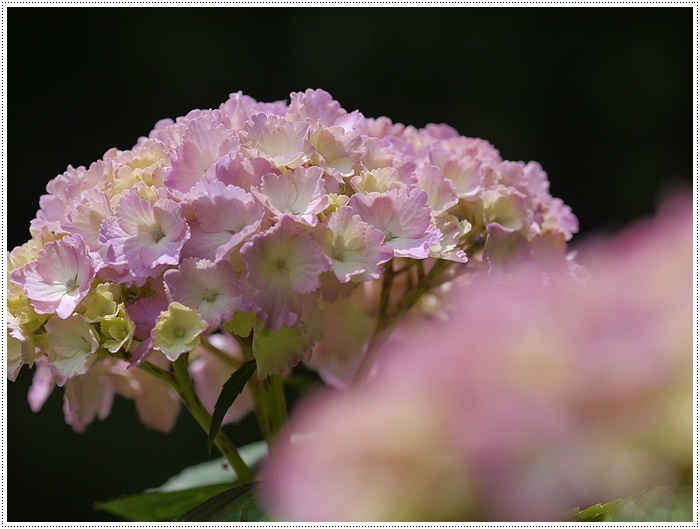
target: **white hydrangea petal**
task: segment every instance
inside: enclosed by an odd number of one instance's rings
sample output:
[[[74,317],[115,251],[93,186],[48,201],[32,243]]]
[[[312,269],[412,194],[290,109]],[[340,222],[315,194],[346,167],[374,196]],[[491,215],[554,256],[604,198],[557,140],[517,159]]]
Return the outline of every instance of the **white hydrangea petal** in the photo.
[[[98,338],[92,326],[81,315],[73,315],[65,319],[51,318],[46,325],[49,348],[47,353],[51,370],[59,386],[63,386],[67,380],[77,375],[84,375],[97,358],[94,354],[99,346]]]

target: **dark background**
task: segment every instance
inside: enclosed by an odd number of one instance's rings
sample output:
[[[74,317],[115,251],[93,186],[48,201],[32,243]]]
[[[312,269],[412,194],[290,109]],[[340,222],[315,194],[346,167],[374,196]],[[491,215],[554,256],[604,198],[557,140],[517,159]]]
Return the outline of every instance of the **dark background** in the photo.
[[[324,87],[348,110],[358,109],[370,118],[385,115],[404,124],[448,123],[464,135],[488,138],[507,160],[538,160],[549,174],[552,193],[571,205],[581,222],[582,236],[593,230],[618,228],[637,216],[652,213],[657,196],[667,186],[692,180],[692,8],[612,9],[357,8],[267,8],[194,9],[8,8],[8,249],[24,242],[46,183],[69,165],[88,165],[112,146],[127,150],[161,118],[181,116],[194,108],[216,107],[238,89],[264,102],[286,98],[290,92]],[[63,423],[61,391],[56,391],[38,415],[31,412],[25,398],[31,375],[25,368],[15,384],[8,383],[7,430],[7,512],[9,521],[98,521],[115,519],[91,509],[95,501],[156,486],[185,466],[207,459],[204,435],[184,412],[172,436],[149,432],[138,422],[132,403],[118,398],[110,417],[77,436]],[[245,443],[258,436],[251,418],[241,428],[228,429],[236,442]]]

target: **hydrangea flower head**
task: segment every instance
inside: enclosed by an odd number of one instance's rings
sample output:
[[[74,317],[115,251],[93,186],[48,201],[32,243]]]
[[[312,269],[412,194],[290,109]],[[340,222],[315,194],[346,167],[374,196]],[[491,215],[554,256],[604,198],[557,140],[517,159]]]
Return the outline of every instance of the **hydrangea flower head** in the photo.
[[[442,303],[457,277],[467,274],[504,273],[524,263],[547,276],[564,271],[574,276],[580,271],[565,246],[579,225],[567,205],[550,195],[547,175],[537,162],[505,162],[495,148],[483,139],[463,137],[449,125],[405,126],[386,117],[367,118],[358,110],[348,111],[326,91],[311,89],[290,94],[289,101],[260,102],[238,91],[218,107],[159,121],[129,149],[112,148],[88,167],[69,167],[48,184],[30,228],[32,240],[8,254],[10,280],[7,299],[8,375],[13,380],[24,365],[37,365],[32,400],[37,409],[57,383],[65,388],[65,418],[77,431],[108,413],[115,393],[133,399],[144,423],[163,432],[172,428],[179,406],[171,389],[146,382],[144,361],[168,371],[168,364],[187,352],[203,383],[221,380],[222,364],[201,351],[202,336],[249,340],[260,377],[282,374],[301,361],[318,370],[328,383],[344,386],[357,377],[382,326],[387,333],[404,317],[443,314]],[[356,321],[347,331],[328,328],[346,325],[349,317]]]

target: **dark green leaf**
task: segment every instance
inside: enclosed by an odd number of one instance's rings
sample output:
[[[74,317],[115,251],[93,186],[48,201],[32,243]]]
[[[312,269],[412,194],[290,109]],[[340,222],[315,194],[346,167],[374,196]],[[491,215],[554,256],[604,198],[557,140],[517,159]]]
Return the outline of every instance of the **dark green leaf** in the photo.
[[[114,514],[128,521],[145,522],[170,521],[219,493],[231,488],[232,483],[222,483],[189,489],[167,492],[154,492],[125,496],[112,500],[96,503],[94,508]]]
[[[96,504],[96,508],[109,512],[130,521],[146,522],[163,521],[170,521],[220,492],[228,490],[238,484],[236,474],[224,458],[220,458],[188,467],[159,486],[136,495],[125,496]],[[261,441],[239,448],[240,456],[249,467],[255,467],[267,454],[267,443]]]
[[[221,458],[210,461],[204,462],[185,469],[158,487],[150,489],[144,492],[167,492],[184,489],[190,489],[207,485],[222,483],[228,483],[231,487],[238,478],[235,472],[225,458]],[[261,462],[267,455],[267,445],[263,440],[245,446],[238,449],[240,456],[249,468],[252,468]]]
[[[208,436],[208,449],[210,454],[216,437],[220,429],[223,420],[226,413],[237,397],[243,390],[246,384],[256,370],[256,360],[252,359],[244,364],[232,374],[228,381],[224,385],[215,405]]]
[[[182,522],[266,522],[271,520],[262,508],[256,494],[260,483],[251,483],[229,489],[214,496],[181,516],[175,521]]]

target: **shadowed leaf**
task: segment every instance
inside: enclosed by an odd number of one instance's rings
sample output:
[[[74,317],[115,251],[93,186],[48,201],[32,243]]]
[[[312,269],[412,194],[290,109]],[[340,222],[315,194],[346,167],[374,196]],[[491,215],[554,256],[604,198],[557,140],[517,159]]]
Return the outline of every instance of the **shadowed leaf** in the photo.
[[[220,493],[187,512],[177,519],[178,522],[265,522],[272,521],[262,508],[256,494],[260,483],[252,483],[239,486]]]
[[[208,436],[208,449],[210,454],[216,437],[220,429],[221,425],[226,413],[237,397],[243,390],[246,384],[256,370],[256,360],[254,359],[245,363],[231,375],[229,379],[224,385],[215,405]]]
[[[113,500],[95,503],[95,508],[118,516],[128,521],[141,522],[170,521],[219,493],[231,488],[232,483],[222,483],[195,488],[168,492],[152,492],[120,497]]]

